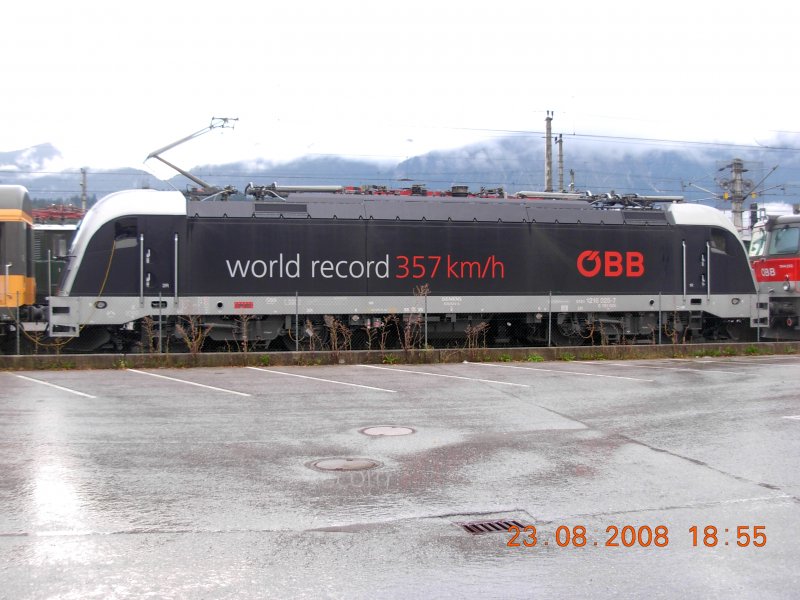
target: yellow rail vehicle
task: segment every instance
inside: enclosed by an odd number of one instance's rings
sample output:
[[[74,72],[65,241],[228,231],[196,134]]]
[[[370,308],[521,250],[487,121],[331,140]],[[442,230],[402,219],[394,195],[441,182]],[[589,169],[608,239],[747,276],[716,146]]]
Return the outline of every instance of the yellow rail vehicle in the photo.
[[[8,333],[18,317],[18,307],[34,305],[36,292],[33,254],[34,242],[32,204],[26,188],[16,185],[2,185],[0,189],[0,338]]]

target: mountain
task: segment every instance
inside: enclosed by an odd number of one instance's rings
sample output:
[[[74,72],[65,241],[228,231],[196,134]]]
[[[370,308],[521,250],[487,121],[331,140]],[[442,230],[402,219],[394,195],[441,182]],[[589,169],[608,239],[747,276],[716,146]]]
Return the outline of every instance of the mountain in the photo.
[[[800,202],[800,157],[797,152],[771,149],[692,145],[662,147],[564,140],[564,188],[574,180],[575,189],[597,193],[609,192],[683,196],[689,201],[698,201],[724,208],[726,203],[714,199],[724,191],[720,184],[730,179],[730,165],[734,156],[745,161],[745,183],[765,192],[758,199],[793,204]],[[448,189],[455,184],[468,185],[471,190],[502,187],[509,192],[544,189],[544,143],[532,144],[524,138],[510,137],[446,151],[433,152],[390,165],[330,156],[309,156],[282,164],[260,159],[220,165],[206,164],[187,169],[194,175],[213,185],[223,186],[232,185],[242,191],[249,182],[262,185],[274,182],[281,184],[385,185],[391,188],[409,187],[413,183],[425,183],[429,189]],[[58,150],[49,143],[17,151],[0,153],[0,183],[18,183],[28,187],[33,197],[43,202],[74,201],[80,197],[81,173],[77,170],[49,173],[46,168],[60,157]],[[90,201],[112,192],[128,188],[185,189],[196,185],[179,174],[164,182],[138,169],[94,170],[88,167],[87,191]],[[558,189],[559,176],[557,152],[554,143],[552,176],[554,189]]]
[[[51,144],[42,144],[14,151],[0,152],[0,184],[17,184],[26,186],[36,204],[48,204],[54,202],[71,201],[78,204],[81,194],[81,173],[79,169],[59,170],[59,163],[63,160],[60,151]],[[140,170],[125,168],[121,169],[94,171],[88,168],[87,187],[87,195],[90,205],[93,200],[109,193],[123,189],[146,187],[157,187],[164,184],[148,173]]]
[[[34,172],[40,172],[48,169],[51,164],[61,158],[61,154],[52,144],[46,143],[15,151],[7,152],[0,152],[0,172],[27,174]]]
[[[731,164],[734,158],[740,158],[745,162],[744,184],[760,191],[759,200],[792,204],[800,202],[800,156],[780,150],[735,148],[735,155],[725,147],[685,146],[630,148],[623,144],[579,142],[564,143],[564,188],[568,189],[573,178],[575,190],[597,193],[609,192],[683,196],[688,201],[702,202],[721,208],[729,208],[729,203],[717,199],[725,192],[721,185],[731,181]],[[192,173],[215,185],[233,185],[242,191],[249,181],[261,185],[275,182],[285,185],[294,184],[385,185],[393,188],[408,187],[413,183],[425,183],[429,189],[448,189],[454,184],[468,185],[472,191],[501,187],[511,193],[522,190],[544,190],[545,151],[542,143],[534,146],[522,138],[510,137],[487,143],[474,144],[453,150],[433,152],[390,165],[332,157],[307,157],[283,164],[260,161],[222,165],[204,165],[192,169]],[[554,189],[558,189],[559,179],[557,153],[554,147],[552,177]],[[187,180],[178,176],[169,181],[177,187],[185,187]]]

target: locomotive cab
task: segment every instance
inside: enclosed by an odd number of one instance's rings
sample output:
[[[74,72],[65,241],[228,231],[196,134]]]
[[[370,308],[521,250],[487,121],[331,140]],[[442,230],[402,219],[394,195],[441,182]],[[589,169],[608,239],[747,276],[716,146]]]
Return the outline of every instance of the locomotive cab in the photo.
[[[768,296],[770,307],[770,327],[763,335],[775,339],[800,339],[800,242],[800,215],[771,216],[754,226],[749,252],[750,261],[758,286],[759,293]]]
[[[14,320],[16,308],[33,303],[35,294],[33,259],[33,225],[31,201],[25,187],[13,185],[0,186],[0,317],[4,320]]]

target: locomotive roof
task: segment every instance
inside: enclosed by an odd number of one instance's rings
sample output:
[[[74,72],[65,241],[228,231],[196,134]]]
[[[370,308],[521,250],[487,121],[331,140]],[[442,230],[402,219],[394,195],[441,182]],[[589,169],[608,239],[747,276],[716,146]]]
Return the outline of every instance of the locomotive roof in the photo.
[[[84,246],[101,225],[120,217],[142,215],[172,215],[192,219],[218,218],[253,219],[316,219],[481,222],[634,225],[665,226],[669,224],[714,225],[735,231],[729,220],[713,208],[695,204],[668,204],[664,210],[645,208],[598,208],[584,200],[541,200],[488,198],[396,197],[380,195],[355,195],[320,193],[295,193],[283,201],[236,200],[232,201],[189,201],[178,191],[129,190],[111,194],[102,199],[89,210],[78,229],[74,244],[78,247]]]
[[[0,209],[13,209],[20,210],[30,216],[32,213],[32,204],[27,189],[19,185],[0,185]]]
[[[777,225],[789,224],[800,223],[800,214],[791,214],[787,215],[780,215],[768,216],[767,223],[772,226]]]
[[[313,219],[429,221],[482,222],[510,222],[622,224],[628,222],[640,224],[667,225],[665,211],[652,209],[606,210],[595,208],[584,200],[538,200],[483,198],[418,197],[398,197],[379,195],[353,195],[318,193],[293,193],[284,201],[195,201],[187,203],[187,217],[192,218],[232,218]]]

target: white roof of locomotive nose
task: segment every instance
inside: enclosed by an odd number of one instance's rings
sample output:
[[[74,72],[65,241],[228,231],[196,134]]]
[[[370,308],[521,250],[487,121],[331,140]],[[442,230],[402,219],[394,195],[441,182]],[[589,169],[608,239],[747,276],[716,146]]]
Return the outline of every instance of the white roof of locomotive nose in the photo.
[[[698,204],[675,203],[668,206],[666,210],[668,220],[672,223],[678,225],[698,225],[717,226],[726,229],[739,238],[739,234],[733,224],[721,211],[709,206]]]
[[[88,211],[80,224],[70,252],[71,255],[76,255],[82,244],[84,250],[89,239],[106,223],[120,217],[142,215],[186,215],[186,200],[183,194],[178,191],[144,190],[128,190],[113,193],[102,198]]]
[[[90,240],[103,225],[121,217],[144,215],[186,215],[186,199],[180,191],[162,191],[142,189],[116,192],[102,198],[87,212],[80,224],[73,240],[69,253],[72,258],[70,265],[74,267],[81,263]],[[64,283],[61,294],[68,296],[76,274],[75,269],[71,268]]]

